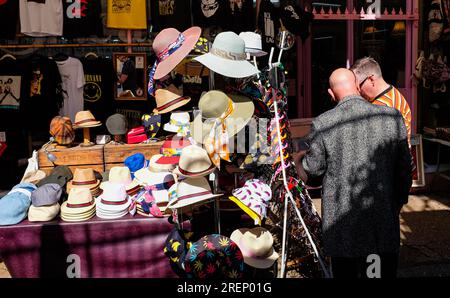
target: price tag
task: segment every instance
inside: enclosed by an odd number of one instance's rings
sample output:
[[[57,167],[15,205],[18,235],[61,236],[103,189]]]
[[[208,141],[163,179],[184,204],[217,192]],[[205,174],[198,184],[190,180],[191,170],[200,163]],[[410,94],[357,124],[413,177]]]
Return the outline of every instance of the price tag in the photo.
[[[211,181],[215,181],[215,176],[216,178],[215,173],[216,172],[212,172],[209,176],[209,180]]]

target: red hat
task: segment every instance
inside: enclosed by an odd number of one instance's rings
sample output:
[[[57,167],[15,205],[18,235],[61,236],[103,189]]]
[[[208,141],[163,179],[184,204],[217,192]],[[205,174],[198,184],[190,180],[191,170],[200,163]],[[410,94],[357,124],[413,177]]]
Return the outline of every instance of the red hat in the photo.
[[[173,136],[168,138],[167,138],[161,147],[160,152],[163,156],[159,158],[156,162],[158,164],[178,164],[181,154],[182,149],[187,146],[191,145],[190,141],[186,138]]]

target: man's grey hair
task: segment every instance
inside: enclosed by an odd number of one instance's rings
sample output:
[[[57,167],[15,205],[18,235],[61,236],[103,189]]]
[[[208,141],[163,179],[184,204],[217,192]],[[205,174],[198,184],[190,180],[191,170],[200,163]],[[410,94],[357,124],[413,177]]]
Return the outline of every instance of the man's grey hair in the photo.
[[[360,82],[361,82],[367,78],[367,77],[372,75],[376,77],[381,78],[382,76],[382,72],[380,66],[376,60],[371,57],[363,57],[365,58],[358,59],[353,65],[353,66],[349,69],[353,71],[359,83]]]

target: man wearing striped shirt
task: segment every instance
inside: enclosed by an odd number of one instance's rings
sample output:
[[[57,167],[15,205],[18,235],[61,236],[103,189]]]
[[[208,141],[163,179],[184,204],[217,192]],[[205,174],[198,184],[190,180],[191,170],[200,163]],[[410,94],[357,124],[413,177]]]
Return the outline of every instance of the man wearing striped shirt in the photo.
[[[357,78],[361,95],[370,102],[377,105],[382,105],[395,108],[401,112],[407,129],[408,137],[408,142],[410,145],[411,131],[411,111],[408,103],[400,91],[393,86],[389,84],[383,79],[381,69],[377,61],[369,56],[356,61],[351,68]]]

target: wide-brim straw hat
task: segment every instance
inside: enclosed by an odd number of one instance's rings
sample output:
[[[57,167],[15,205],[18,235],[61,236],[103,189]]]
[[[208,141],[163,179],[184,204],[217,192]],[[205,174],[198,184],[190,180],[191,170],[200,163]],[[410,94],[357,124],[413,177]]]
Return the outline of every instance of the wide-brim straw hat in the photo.
[[[155,94],[156,108],[154,109],[154,113],[162,114],[170,112],[177,109],[190,102],[191,98],[188,96],[183,96],[177,93],[177,89],[174,85],[170,85],[165,89],[156,89]]]
[[[152,45],[154,51],[156,55],[157,55],[167,49],[169,45],[175,42],[182,33],[185,39],[181,46],[176,50],[168,57],[162,61],[158,63],[154,76],[155,81],[156,80],[160,79],[171,72],[190,52],[194,47],[201,34],[202,28],[194,26],[180,33],[177,29],[173,28],[167,28],[161,31],[155,38]]]
[[[59,203],[52,204],[54,205],[40,206],[38,207],[31,205],[28,211],[28,220],[31,222],[41,222],[50,221],[57,217],[60,211],[60,207]]]
[[[196,57],[193,59],[201,63],[213,71],[224,76],[232,78],[243,78],[255,75],[259,73],[258,69],[248,61],[246,60],[245,43],[243,39],[239,37],[236,33],[228,31],[220,33],[216,36],[209,53]]]
[[[97,121],[93,115],[89,110],[85,111],[80,111],[76,114],[74,123],[73,124],[73,128],[75,129],[82,128],[86,128],[97,127],[102,125],[101,121]]]
[[[206,176],[213,172],[216,167],[212,162],[206,150],[199,146],[195,145],[191,145],[182,149],[182,151],[179,162],[178,166],[173,171],[173,173],[179,176],[188,177],[201,177]]]
[[[272,266],[279,256],[273,247],[273,237],[269,231],[261,227],[256,227],[251,229],[245,228],[235,230],[231,235],[230,239],[235,242],[240,249],[244,258],[245,263],[255,268],[262,269],[266,269]]]
[[[191,124],[190,132],[195,141],[199,143],[203,143],[205,138],[208,137],[210,132],[213,128],[214,124],[213,120],[218,118],[221,114],[227,110],[229,101],[231,101],[233,106],[233,111],[225,119],[225,123],[229,138],[231,138],[246,126],[252,117],[255,109],[253,101],[246,96],[234,94],[229,95],[217,90],[213,90],[204,94],[199,101],[199,108],[201,112],[195,116],[194,120]],[[223,128],[220,124],[216,126],[217,134]]]

